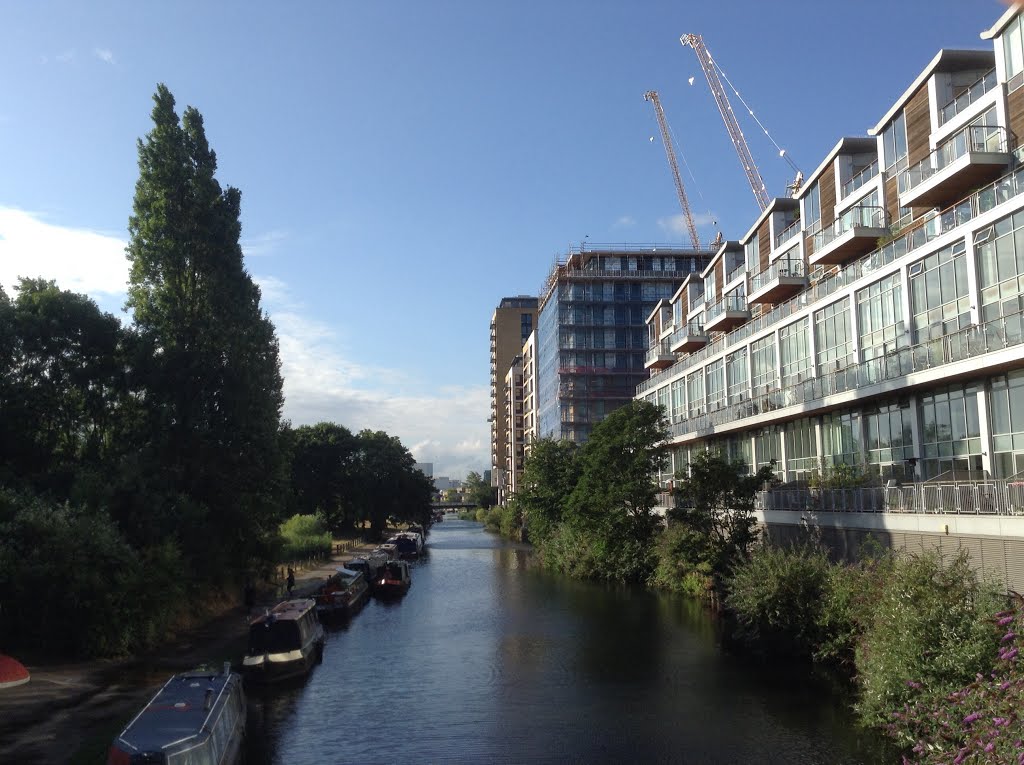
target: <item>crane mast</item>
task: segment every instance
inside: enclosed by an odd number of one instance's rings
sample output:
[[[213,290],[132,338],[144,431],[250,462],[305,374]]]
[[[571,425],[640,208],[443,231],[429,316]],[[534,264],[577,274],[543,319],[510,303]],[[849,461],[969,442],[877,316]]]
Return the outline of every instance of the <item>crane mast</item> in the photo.
[[[644,93],[644,99],[653,104],[663,143],[675,186],[676,191],[690,237],[695,250],[701,250],[701,245],[698,234],[681,178],[666,119],[657,91],[650,90]]]
[[[764,182],[755,164],[718,74],[717,67],[710,55],[699,34],[685,34],[680,37],[681,45],[693,48],[709,85],[755,197],[762,211],[766,209],[770,201]]]

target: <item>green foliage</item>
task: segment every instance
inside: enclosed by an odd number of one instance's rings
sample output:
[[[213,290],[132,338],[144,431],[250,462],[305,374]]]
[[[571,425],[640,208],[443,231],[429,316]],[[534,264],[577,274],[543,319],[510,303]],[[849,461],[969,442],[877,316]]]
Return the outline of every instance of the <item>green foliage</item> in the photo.
[[[293,516],[280,525],[280,534],[283,544],[279,560],[283,562],[290,562],[312,558],[320,558],[329,556],[332,548],[332,538],[323,520],[317,515],[298,515]]]
[[[762,544],[751,557],[737,564],[727,582],[726,604],[738,618],[738,636],[757,646],[774,652],[810,656],[822,640],[821,632],[823,603],[828,590],[830,565],[824,550],[808,545],[787,549]]]
[[[671,523],[658,539],[656,548],[657,561],[651,583],[663,589],[695,597],[708,597],[714,589],[713,567],[706,554],[707,546],[703,537],[695,530],[683,523]]]
[[[859,713],[868,725],[883,725],[891,722],[891,713],[911,701],[914,689],[910,683],[918,683],[938,694],[946,694],[968,684],[977,674],[989,671],[1000,638],[993,632],[989,615],[1000,610],[1004,600],[995,585],[980,580],[969,564],[968,556],[964,551],[951,561],[942,561],[936,552],[901,559],[884,584],[863,637],[856,650],[856,664],[862,693],[858,705]]]
[[[381,431],[362,430],[357,436],[355,457],[353,466],[351,494],[356,518],[370,520],[372,537],[380,538],[386,529],[389,518],[399,522],[408,522],[429,527],[432,515],[433,484],[415,465],[415,459],[398,438]]]
[[[720,589],[726,575],[733,566],[746,559],[759,534],[753,512],[757,492],[777,481],[772,466],[763,467],[756,474],[749,474],[743,462],[732,462],[714,452],[702,452],[689,465],[689,475],[677,475],[675,492],[676,504],[668,513],[670,529],[679,524],[687,531],[679,531],[661,548],[664,555],[656,579],[671,589],[678,589],[670,583],[674,571],[683,577],[706,572],[712,577],[715,589]]]
[[[466,500],[483,508],[489,508],[495,504],[495,489],[487,482],[482,477],[477,471],[470,471],[463,483],[465,491]]]
[[[523,515],[522,510],[518,502],[514,500],[508,503],[505,507],[501,508],[500,515],[500,521],[498,531],[504,537],[518,541],[522,541],[523,533]]]
[[[473,518],[478,522],[486,524],[489,513],[488,509],[482,508],[477,508],[473,513]]]
[[[359,441],[346,427],[333,423],[321,422],[312,426],[302,426],[294,430],[291,439],[291,489],[295,508],[302,513],[318,513],[330,531],[337,534],[350,532],[359,518],[357,512],[359,496],[358,492],[359,466],[357,460]]]
[[[486,530],[495,533],[499,533],[501,529],[501,523],[503,515],[503,509],[499,507],[493,507],[486,509],[480,509],[484,514],[483,522]]]
[[[546,438],[535,442],[525,463],[521,485],[515,498],[522,510],[526,532],[531,542],[540,549],[555,532],[562,520],[569,497],[575,487],[578,476],[577,458],[579,449],[574,442]]]
[[[1024,629],[1024,612],[1020,596],[1015,596],[1013,608],[996,614],[994,626],[1000,641],[998,655],[992,657],[993,671],[976,675],[973,681],[950,693],[938,692],[922,683],[910,682],[911,699],[903,708],[893,712],[893,719],[886,731],[910,749],[904,762],[920,765],[945,765],[949,763],[1019,763],[1024,757],[1024,746],[1021,742],[1024,719],[1024,670],[1019,650]]]
[[[833,464],[826,463],[824,459],[820,459],[818,468],[812,473],[808,482],[809,488],[826,489],[835,489],[854,488],[878,484],[881,480],[874,466],[852,465],[843,463]]]

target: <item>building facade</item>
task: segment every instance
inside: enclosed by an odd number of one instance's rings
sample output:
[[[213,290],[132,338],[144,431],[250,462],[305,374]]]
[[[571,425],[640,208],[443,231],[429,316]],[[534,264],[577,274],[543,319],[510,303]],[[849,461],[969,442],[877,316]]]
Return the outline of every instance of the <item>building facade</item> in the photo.
[[[494,311],[490,324],[490,395],[491,485],[497,487],[499,497],[506,493],[507,434],[505,377],[513,360],[521,354],[523,344],[534,330],[537,318],[538,298],[529,296],[504,297]]]
[[[584,442],[597,422],[633,398],[637,386],[645,377],[646,328],[645,319],[659,301],[671,297],[685,277],[702,270],[711,254],[677,246],[628,246],[582,245],[555,264],[547,280],[540,303],[535,350],[536,361],[535,428],[538,436]]]

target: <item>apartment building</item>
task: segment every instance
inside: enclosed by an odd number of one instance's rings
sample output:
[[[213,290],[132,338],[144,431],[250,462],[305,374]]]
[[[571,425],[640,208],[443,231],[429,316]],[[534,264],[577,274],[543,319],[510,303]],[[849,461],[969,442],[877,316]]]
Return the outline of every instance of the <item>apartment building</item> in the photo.
[[[504,485],[499,492],[498,503],[504,505],[515,492],[518,480],[522,474],[525,454],[524,405],[524,366],[522,354],[513,359],[504,380],[505,392],[505,441],[506,447],[505,480]]]
[[[670,466],[661,479],[667,485],[697,450],[715,448],[755,469],[774,460],[782,487],[765,495],[765,510],[796,511],[794,518],[766,515],[790,523],[806,509],[939,514],[943,522],[871,520],[832,517],[829,523],[921,535],[955,533],[964,514],[1000,516],[999,525],[972,528],[970,544],[1024,535],[1024,207],[1024,155],[1018,141],[1024,133],[1024,24],[1020,6],[1012,6],[982,37],[991,46],[983,50],[941,50],[865,136],[841,138],[791,198],[775,199],[739,239],[723,243],[707,267],[692,275],[647,317],[649,378],[638,386],[637,397],[663,406],[670,423]],[[861,490],[812,495],[807,486],[826,487],[838,475]]]
[[[534,330],[537,318],[538,298],[530,296],[504,297],[494,311],[490,324],[490,395],[491,485],[497,487],[499,499],[507,493],[506,483],[508,454],[506,441],[508,428],[505,378],[511,364],[521,353],[524,343]]]
[[[532,422],[539,436],[584,442],[597,422],[634,397],[636,387],[646,376],[644,360],[647,347],[645,319],[659,301],[670,297],[686,277],[703,269],[711,254],[673,245],[630,246],[585,244],[571,250],[553,266],[541,294],[536,340],[535,400]]]

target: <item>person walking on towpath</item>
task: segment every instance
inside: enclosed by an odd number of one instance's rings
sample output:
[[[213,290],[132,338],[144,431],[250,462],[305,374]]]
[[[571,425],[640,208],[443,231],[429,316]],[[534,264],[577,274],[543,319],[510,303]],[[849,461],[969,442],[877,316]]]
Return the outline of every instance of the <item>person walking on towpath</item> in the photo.
[[[288,596],[291,597],[293,589],[295,585],[295,573],[292,567],[290,565],[287,570],[287,580],[286,580]]]

